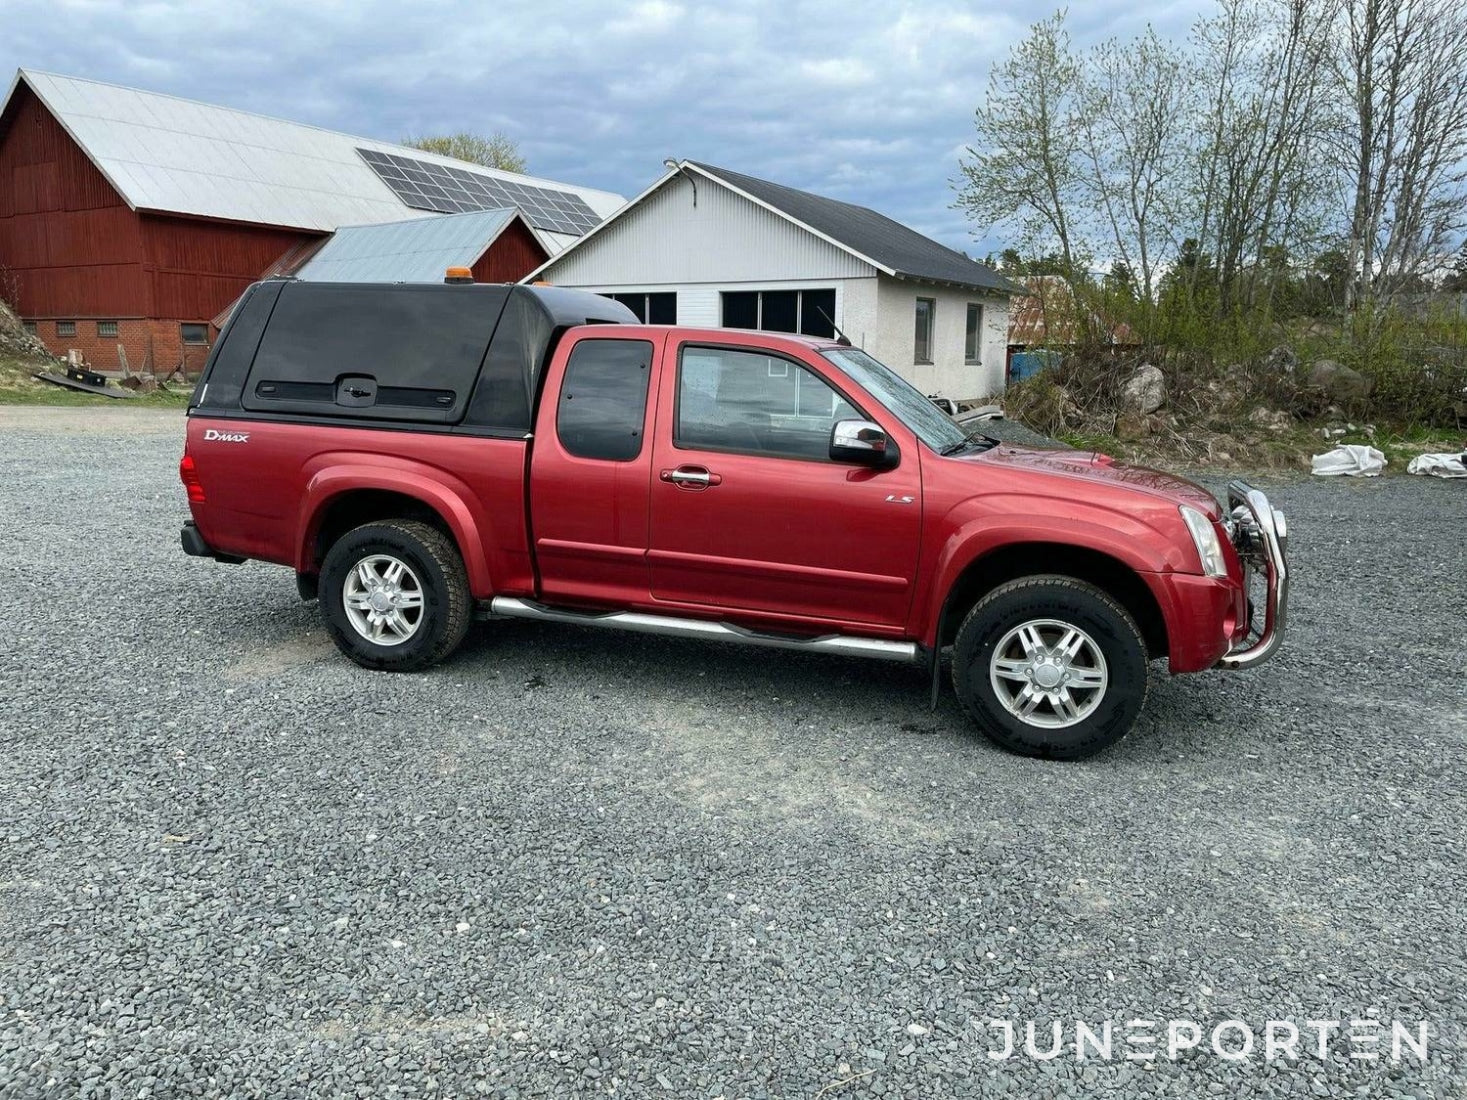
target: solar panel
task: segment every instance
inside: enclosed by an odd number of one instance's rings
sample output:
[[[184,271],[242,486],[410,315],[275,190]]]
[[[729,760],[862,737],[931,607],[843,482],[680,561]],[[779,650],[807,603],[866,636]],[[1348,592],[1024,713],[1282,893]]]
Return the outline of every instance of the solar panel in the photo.
[[[572,192],[503,180],[472,171],[358,147],[357,152],[382,181],[410,208],[446,213],[513,207],[519,209],[529,223],[539,229],[569,235],[583,235],[600,223],[601,219],[585,201]]]

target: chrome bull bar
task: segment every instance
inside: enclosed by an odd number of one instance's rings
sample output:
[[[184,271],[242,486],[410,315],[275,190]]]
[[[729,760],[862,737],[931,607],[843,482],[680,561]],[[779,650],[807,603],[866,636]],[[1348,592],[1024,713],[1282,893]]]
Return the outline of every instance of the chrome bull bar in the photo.
[[[1224,521],[1243,566],[1245,593],[1250,592],[1254,573],[1261,573],[1266,583],[1266,599],[1262,626],[1255,631],[1251,622],[1248,636],[1218,661],[1218,667],[1231,670],[1251,668],[1269,659],[1282,643],[1287,617],[1288,587],[1287,552],[1287,524],[1284,514],[1272,506],[1264,493],[1239,480],[1228,485],[1228,518]]]

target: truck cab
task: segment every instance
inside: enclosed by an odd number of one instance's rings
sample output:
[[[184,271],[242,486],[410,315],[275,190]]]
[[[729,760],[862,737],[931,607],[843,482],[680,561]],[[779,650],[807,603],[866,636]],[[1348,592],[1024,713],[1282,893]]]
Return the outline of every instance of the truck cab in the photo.
[[[345,655],[372,669],[426,669],[456,649],[472,619],[530,618],[914,663],[927,669],[935,693],[945,653],[959,700],[987,735],[1016,752],[1069,759],[1093,754],[1126,733],[1144,703],[1151,661],[1165,660],[1171,673],[1246,667],[1268,658],[1281,640],[1287,601],[1284,519],[1255,488],[1234,484],[1226,510],[1207,490],[1155,470],[1122,466],[1097,453],[1028,450],[969,435],[889,368],[848,343],[775,333],[642,325],[621,305],[589,293],[524,286],[365,286],[272,281],[252,287],[226,326],[193,399],[182,471],[193,515],[182,536],[186,552],[230,562],[253,558],[291,567]]]

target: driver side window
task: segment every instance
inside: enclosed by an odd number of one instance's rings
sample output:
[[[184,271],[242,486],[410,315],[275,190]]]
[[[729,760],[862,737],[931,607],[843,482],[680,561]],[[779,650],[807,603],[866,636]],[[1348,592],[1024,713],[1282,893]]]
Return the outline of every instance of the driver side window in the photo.
[[[831,430],[837,420],[862,418],[862,414],[813,371],[787,358],[744,350],[684,346],[680,356],[675,443],[679,448],[721,450],[828,461]]]

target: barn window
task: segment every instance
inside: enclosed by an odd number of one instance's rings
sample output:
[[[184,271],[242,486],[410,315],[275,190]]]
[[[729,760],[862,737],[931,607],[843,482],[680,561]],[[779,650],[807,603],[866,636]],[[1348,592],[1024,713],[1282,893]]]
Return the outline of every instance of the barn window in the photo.
[[[637,292],[616,292],[602,294],[628,307],[636,316],[640,322],[648,324],[677,324],[677,292],[655,292],[651,293]]]
[[[833,288],[816,289],[747,291],[731,291],[722,293],[722,327],[736,328],[793,333],[825,338],[834,338],[835,292]]]
[[[981,349],[982,305],[974,303],[968,303],[967,310],[965,336],[965,364],[980,364]]]
[[[74,337],[76,334],[76,321],[56,321],[57,337]]]
[[[933,336],[936,300],[927,298],[917,298],[915,312],[915,362],[921,364],[929,364],[933,362]]]
[[[114,338],[118,336],[118,322],[114,321],[97,321],[97,334],[99,338]]]
[[[27,321],[23,323],[23,329],[26,334],[32,336],[37,336],[37,326],[35,321]]]
[[[186,345],[204,345],[208,343],[208,325],[200,323],[182,323],[181,328],[181,335],[182,343]]]

